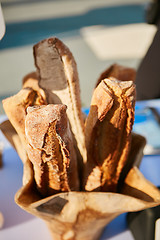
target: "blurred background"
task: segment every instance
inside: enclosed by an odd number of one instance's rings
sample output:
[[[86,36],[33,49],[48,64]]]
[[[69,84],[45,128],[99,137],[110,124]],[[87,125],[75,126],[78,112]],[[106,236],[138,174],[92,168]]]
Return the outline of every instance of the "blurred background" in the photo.
[[[32,49],[33,45],[43,39],[51,36],[55,36],[59,38],[69,47],[73,54],[77,63],[80,81],[82,105],[87,108],[90,104],[92,92],[96,81],[100,74],[102,72],[113,63],[118,63],[127,66],[137,68],[141,60],[145,54],[153,38],[156,31],[156,26],[146,23],[145,16],[145,12],[148,0],[51,0],[3,0],[1,4],[6,24],[6,32],[4,37],[0,42],[0,114],[4,113],[1,104],[2,99],[12,95],[16,93],[20,90],[23,77],[30,72],[35,71]]]

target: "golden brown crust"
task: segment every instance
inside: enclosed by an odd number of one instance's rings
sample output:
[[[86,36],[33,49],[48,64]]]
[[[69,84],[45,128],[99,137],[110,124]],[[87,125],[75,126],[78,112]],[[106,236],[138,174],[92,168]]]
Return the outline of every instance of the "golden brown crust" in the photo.
[[[134,118],[135,89],[132,81],[120,81],[113,79],[105,79],[98,85],[93,94],[90,112],[86,124],[85,137],[86,135],[87,157],[87,162],[85,172],[85,190],[90,191],[96,189],[104,191],[117,191],[117,185],[121,171],[127,159],[130,147],[132,126]],[[95,169],[96,167],[96,173],[98,177],[97,185],[92,184],[91,179],[95,175],[94,177],[96,180]],[[105,99],[109,99],[107,103]]]
[[[85,162],[86,160],[85,142],[84,135],[84,123],[81,108],[80,92],[79,81],[76,63],[72,54],[68,48],[59,39],[55,38],[51,38],[43,40],[34,46],[34,53],[35,63],[39,77],[39,83],[40,87],[44,89],[47,96],[48,103],[53,104],[61,103],[67,105],[67,115],[69,119],[71,128],[75,141],[74,145],[77,151],[81,156],[81,160],[79,159],[82,165],[82,157]]]
[[[134,83],[136,76],[136,70],[132,68],[128,67],[125,67],[118,64],[114,64],[112,65],[103,72],[101,74],[97,81],[96,86],[100,83],[103,79],[113,77],[119,80],[124,81],[133,81]]]
[[[40,92],[34,91],[35,90],[29,88],[25,88],[25,89],[20,90],[17,94],[11,97],[7,98],[2,101],[3,105],[3,107],[11,123],[15,129],[19,136],[23,145],[25,146],[25,128],[24,123],[26,115],[26,110],[28,106],[46,104],[46,102],[44,98],[38,93]]]
[[[28,144],[27,145],[27,151],[29,158],[33,164],[35,173],[35,180],[38,188],[40,192],[43,196],[47,196],[61,191],[79,190],[79,183],[77,171],[77,162],[75,151],[73,147],[73,142],[66,113],[66,106],[61,104],[55,105],[49,104],[49,105],[37,107],[32,107],[28,108],[28,113],[26,117],[25,128],[26,136]]]
[[[29,85],[26,86],[24,85],[29,83],[27,83],[28,81],[28,80],[32,79],[36,81],[38,81],[38,76],[36,72],[32,72],[30,73],[29,73],[23,77],[22,82],[22,86],[23,88],[28,87],[32,87],[30,85],[28,86]]]
[[[41,95],[45,102],[46,102],[45,104],[47,104],[47,103],[46,97],[45,93],[43,89],[39,87],[38,78],[38,76],[36,72],[32,72],[28,74],[23,78],[22,83],[22,88],[25,89],[23,88],[28,88],[32,89]]]

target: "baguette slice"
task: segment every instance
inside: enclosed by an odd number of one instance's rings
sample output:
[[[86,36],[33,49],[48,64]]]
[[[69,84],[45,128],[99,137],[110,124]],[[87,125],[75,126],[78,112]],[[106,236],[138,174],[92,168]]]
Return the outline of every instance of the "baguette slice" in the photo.
[[[77,162],[75,150],[73,146],[73,141],[66,112],[66,106],[61,104],[48,104],[50,105],[35,107],[29,107],[27,111],[28,113],[26,117],[25,124],[25,130],[27,142],[27,151],[29,158],[32,163],[34,167],[35,180],[39,191],[43,196],[48,196],[62,191],[79,190],[79,183],[77,171]]]
[[[103,72],[101,74],[97,81],[96,86],[100,83],[103,79],[113,77],[119,80],[124,81],[133,81],[134,83],[136,76],[136,70],[132,68],[119,65],[120,64],[114,64],[112,65]]]
[[[25,124],[26,110],[28,106],[38,105],[42,105],[46,104],[46,101],[39,92],[34,90],[30,88],[25,88],[21,90],[15,95],[5,99],[2,101],[3,105],[3,107],[12,125],[15,129],[19,136],[23,146],[24,146],[25,149],[26,142],[25,135]]]
[[[84,122],[82,113],[81,108],[80,91],[78,74],[77,70],[77,66],[73,56],[69,49],[57,38],[49,38],[40,42],[34,46],[34,50],[35,66],[36,64],[39,80],[39,84],[42,89],[44,89],[47,96],[48,103],[53,104],[57,104],[61,103],[67,105],[67,115],[69,119],[72,133],[75,141],[74,145],[78,153],[80,153],[79,160],[81,166],[83,165],[82,161],[86,162],[86,154],[84,132]]]
[[[85,190],[90,191],[96,190],[101,191],[106,191],[117,192],[117,186],[120,174],[127,160],[130,148],[131,138],[131,132],[134,119],[135,91],[135,87],[132,81],[119,81],[113,78],[102,80],[94,91],[92,99],[91,104],[90,112],[86,121],[86,126],[85,130],[87,153],[87,163],[85,169]]]

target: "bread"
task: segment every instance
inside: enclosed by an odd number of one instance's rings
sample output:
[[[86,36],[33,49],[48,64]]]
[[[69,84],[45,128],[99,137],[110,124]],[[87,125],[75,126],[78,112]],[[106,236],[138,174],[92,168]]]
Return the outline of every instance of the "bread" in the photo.
[[[90,110],[88,117],[86,121],[85,131],[87,154],[87,163],[85,167],[85,190],[90,191],[96,190],[101,191],[109,191],[116,192],[117,188],[118,181],[122,170],[127,160],[130,148],[131,140],[131,132],[134,119],[135,91],[135,87],[132,81],[120,81],[113,78],[102,80],[94,91],[92,98]]]
[[[29,107],[27,110],[27,114],[25,122],[25,129],[27,144],[27,151],[29,158],[32,163],[34,168],[35,178],[36,184],[39,191],[43,196],[48,196],[59,192],[75,190],[79,190],[79,183],[77,167],[77,162],[75,150],[73,146],[73,141],[66,112],[66,106],[61,104],[48,104],[50,105],[35,107]]]
[[[101,74],[93,94],[89,115],[85,121],[81,107],[79,80],[75,59],[69,49],[58,39],[53,37],[41,41],[33,47],[34,59],[37,71],[31,73],[24,77],[22,85],[23,89],[18,94],[3,101],[3,105],[8,118],[18,134],[27,153],[26,159],[28,159],[32,162],[34,169],[34,176],[37,187],[40,193],[44,196],[52,195],[58,192],[77,190],[96,191],[117,191],[121,173],[125,166],[129,154],[131,142],[131,132],[134,119],[135,87],[133,83],[135,76],[135,71],[130,68],[126,68],[115,64]],[[84,184],[82,190],[81,180]]]
[[[57,104],[61,103],[67,105],[67,114],[75,142],[74,143],[75,148],[79,157],[79,162],[81,166],[83,165],[82,158],[85,163],[86,159],[86,154],[84,132],[84,123],[81,108],[80,92],[79,81],[76,63],[72,54],[68,48],[59,39],[55,38],[49,38],[40,42],[34,46],[34,52],[35,64],[37,68],[37,72],[39,80],[39,84],[42,89],[44,89],[47,96],[47,100],[49,104]]]
[[[128,67],[125,67],[118,64],[114,64],[112,65],[103,72],[101,74],[97,81],[96,86],[100,83],[103,79],[113,77],[119,80],[124,81],[133,81],[134,83],[136,76],[136,70],[132,68]]]
[[[23,89],[28,88],[29,88],[39,93],[39,95],[41,95],[47,105],[47,103],[46,96],[44,91],[43,89],[39,87],[39,82],[38,77],[36,72],[32,72],[28,74],[22,79],[22,87]]]
[[[15,95],[5,99],[2,101],[4,110],[8,117],[12,125],[15,129],[18,134],[23,145],[25,146],[25,124],[26,110],[28,106],[38,105],[42,105],[46,104],[46,100],[43,98],[39,92],[34,90],[30,88],[25,88],[21,90]]]

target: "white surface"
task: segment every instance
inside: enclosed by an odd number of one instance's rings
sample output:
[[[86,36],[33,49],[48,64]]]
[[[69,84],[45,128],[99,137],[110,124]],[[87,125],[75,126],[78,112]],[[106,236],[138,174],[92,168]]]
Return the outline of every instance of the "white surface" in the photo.
[[[2,10],[1,5],[0,3],[0,41],[2,39],[5,33],[5,24]]]
[[[160,238],[160,217],[158,220],[157,218],[155,229],[155,240],[159,240]]]
[[[156,27],[154,25],[150,25],[143,23],[137,24],[129,24],[122,26],[111,27],[107,28],[102,26],[98,26],[88,27],[81,29],[81,33],[84,39],[88,45],[92,50],[97,57],[102,60],[111,59],[123,59],[142,58],[145,54],[152,41],[156,31]],[[116,43],[117,44],[113,44],[113,42]]]

